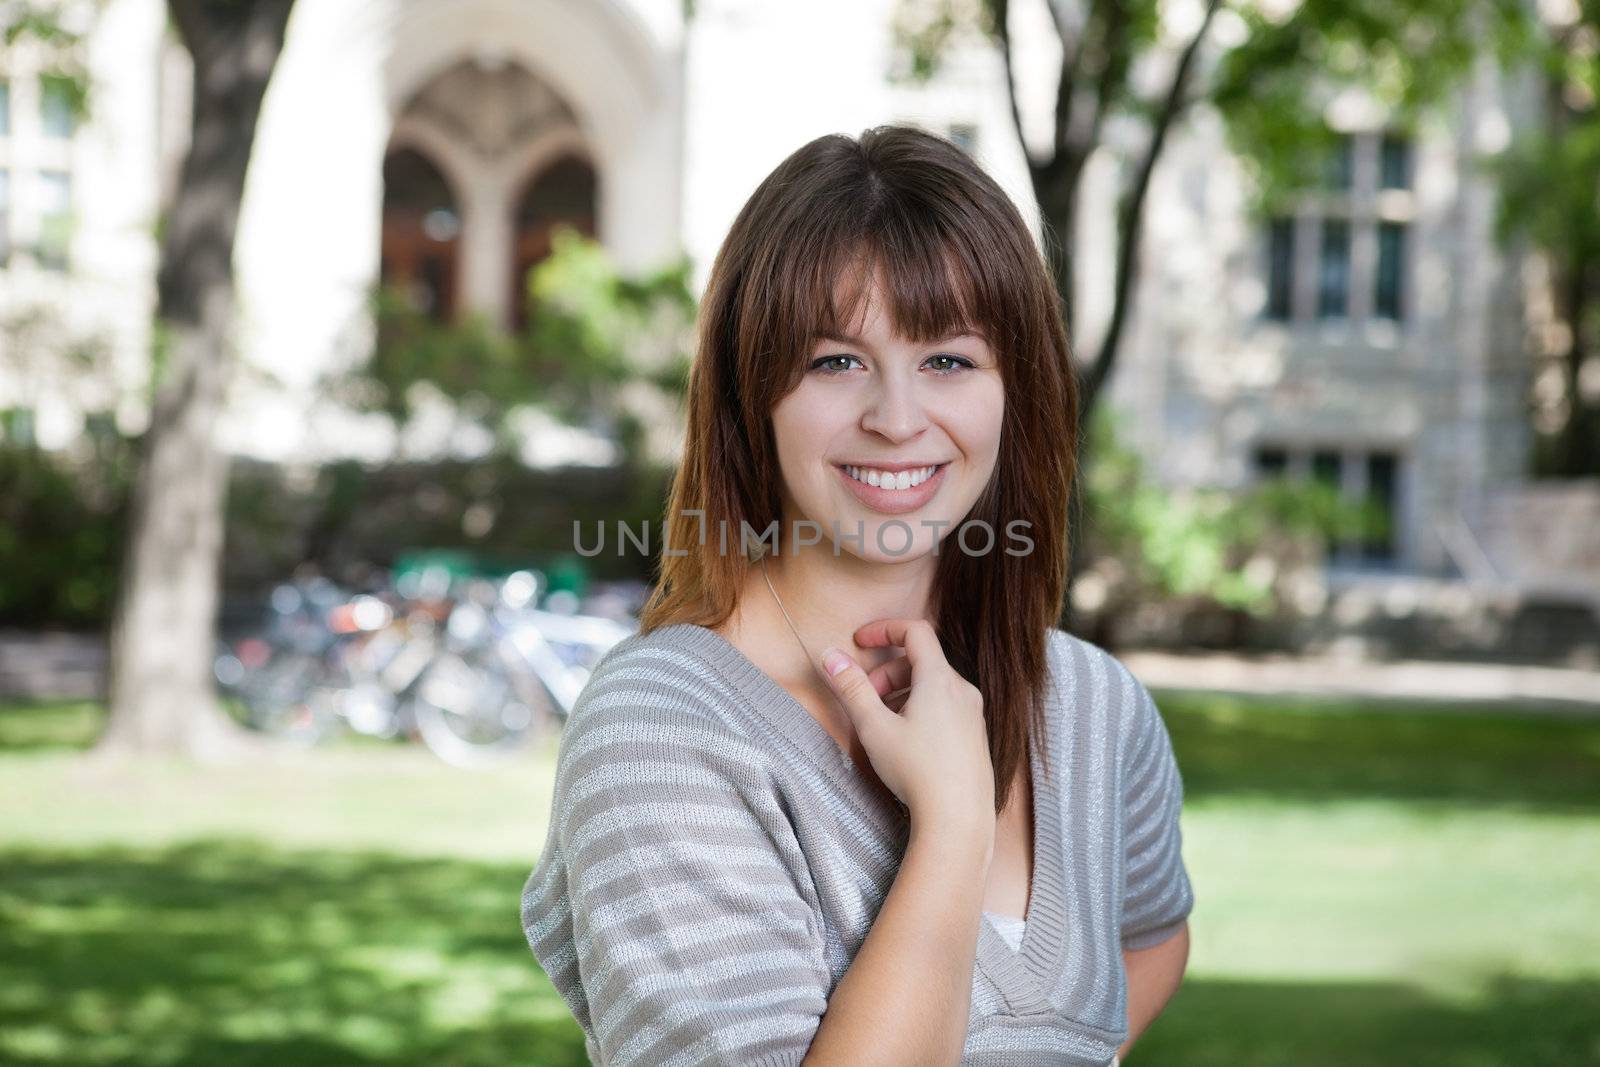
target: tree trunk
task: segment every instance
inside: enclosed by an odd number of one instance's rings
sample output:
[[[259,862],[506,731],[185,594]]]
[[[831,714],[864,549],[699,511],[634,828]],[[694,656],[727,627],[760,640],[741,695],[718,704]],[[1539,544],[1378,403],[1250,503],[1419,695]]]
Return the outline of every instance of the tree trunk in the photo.
[[[110,637],[110,720],[96,752],[153,751],[213,759],[251,746],[220,709],[211,677],[228,463],[213,434],[222,414],[233,363],[231,331],[234,320],[233,247],[243,187],[262,98],[282,45],[292,0],[254,0],[250,2],[171,0],[169,13],[195,63],[191,139],[161,242],[154,363],[156,372],[150,425],[141,442],[141,462],[133,497],[128,546]]]
[[[1079,475],[1074,484],[1070,527],[1073,533],[1061,622],[1073,629],[1072,589],[1086,561],[1079,547],[1083,509],[1083,482],[1090,458],[1087,427],[1104,387],[1114,369],[1136,289],[1145,198],[1171,129],[1193,101],[1191,86],[1196,59],[1222,2],[1206,0],[1200,25],[1184,45],[1158,106],[1150,115],[1150,136],[1117,209],[1117,254],[1112,314],[1097,350],[1092,350],[1077,337],[1075,230],[1086,163],[1099,144],[1104,121],[1130,74],[1133,56],[1128,34],[1132,13],[1122,1],[1091,8],[1081,26],[1069,28],[1056,12],[1064,59],[1057,86],[1053,155],[1042,162],[1032,159],[1024,135],[1014,78],[1008,0],[988,0],[987,21],[1005,64],[1005,81],[1015,132],[1022,147],[1045,231],[1044,252],[1055,282],[1062,317],[1072,348],[1078,380]]]
[[[1582,477],[1600,474],[1600,405],[1593,404],[1585,395],[1582,380],[1582,368],[1596,347],[1592,336],[1594,277],[1600,271],[1590,262],[1586,248],[1580,247],[1567,257],[1566,300],[1566,318],[1570,328],[1571,340],[1564,367],[1565,391],[1570,406],[1568,417],[1559,434],[1557,451],[1560,474],[1567,477]]]

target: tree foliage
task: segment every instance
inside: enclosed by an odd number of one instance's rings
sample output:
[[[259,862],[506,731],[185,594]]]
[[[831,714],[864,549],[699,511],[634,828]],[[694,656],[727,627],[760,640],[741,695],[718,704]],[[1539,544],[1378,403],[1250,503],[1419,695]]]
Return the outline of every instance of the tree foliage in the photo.
[[[1343,497],[1337,487],[1317,480],[1271,479],[1238,489],[1210,488],[1170,489],[1151,478],[1139,454],[1119,439],[1121,419],[1103,408],[1090,421],[1096,463],[1085,473],[1088,565],[1075,589],[1076,607],[1094,617],[1094,628],[1111,640],[1119,617],[1138,605],[1215,606],[1262,618],[1292,608],[1295,590],[1316,581],[1330,545],[1387,535],[1391,518],[1375,501],[1356,503]]]
[[[1540,98],[1535,120],[1524,125],[1494,168],[1501,190],[1497,228],[1502,241],[1528,240],[1546,268],[1547,306],[1535,316],[1533,344],[1536,365],[1534,383],[1535,462],[1538,473],[1560,476],[1600,476],[1600,102],[1600,1],[1546,4],[1547,18],[1532,46]]]
[[[1524,0],[1302,0],[1286,14],[1275,14],[1267,5],[1243,4],[1231,8],[1245,30],[1240,42],[1220,53],[1209,99],[1225,120],[1234,153],[1254,179],[1253,188],[1259,206],[1317,183],[1319,165],[1337,134],[1330,122],[1330,110],[1340,95],[1353,92],[1376,106],[1388,128],[1410,129],[1450,101],[1483,58],[1510,68],[1525,59],[1536,28]]]
[[[640,380],[668,394],[682,393],[687,377],[689,336],[696,308],[687,256],[647,275],[631,276],[620,272],[600,244],[567,227],[553,235],[552,254],[528,273],[529,326],[518,334],[500,329],[479,314],[468,314],[453,322],[438,321],[417,308],[398,290],[380,289],[374,294],[375,343],[366,359],[328,379],[333,394],[360,410],[383,412],[402,430],[417,416],[417,401],[427,387],[451,403],[459,419],[491,431],[502,450],[514,447],[514,417],[521,408],[538,407],[566,424],[610,430],[629,452],[637,446],[639,428],[622,399],[623,388]]]

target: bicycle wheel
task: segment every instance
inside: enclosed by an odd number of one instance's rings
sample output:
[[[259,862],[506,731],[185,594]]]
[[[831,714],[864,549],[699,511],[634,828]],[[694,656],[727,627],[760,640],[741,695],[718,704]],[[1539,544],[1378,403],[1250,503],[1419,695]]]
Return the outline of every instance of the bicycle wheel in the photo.
[[[542,735],[553,720],[552,703],[539,685],[510,672],[492,649],[476,649],[465,652],[443,651],[429,664],[418,686],[411,706],[418,733],[433,752],[452,765],[471,768],[490,765],[510,759]]]
[[[246,724],[252,728],[295,743],[310,746],[326,740],[339,726],[337,707],[338,691],[323,660],[309,653],[281,649],[259,669],[247,672],[232,689],[246,711]]]

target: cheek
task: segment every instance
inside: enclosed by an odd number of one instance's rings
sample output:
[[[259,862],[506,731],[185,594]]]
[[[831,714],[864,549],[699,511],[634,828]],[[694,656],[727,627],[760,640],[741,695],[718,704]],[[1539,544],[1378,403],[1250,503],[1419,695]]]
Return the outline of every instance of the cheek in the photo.
[[[803,383],[772,408],[771,420],[780,466],[786,477],[814,466],[816,458],[823,454],[824,445],[832,437],[828,430],[831,422],[840,418],[840,404],[831,403]]]
[[[944,420],[947,430],[970,462],[978,466],[988,466],[996,459],[1002,434],[1005,411],[1005,399],[1002,383],[986,381],[966,389],[949,410],[948,418]]]
[[[806,400],[796,391],[786,396],[773,407],[770,417],[774,440],[781,456],[803,442],[803,435],[799,430],[804,425],[806,414]]]

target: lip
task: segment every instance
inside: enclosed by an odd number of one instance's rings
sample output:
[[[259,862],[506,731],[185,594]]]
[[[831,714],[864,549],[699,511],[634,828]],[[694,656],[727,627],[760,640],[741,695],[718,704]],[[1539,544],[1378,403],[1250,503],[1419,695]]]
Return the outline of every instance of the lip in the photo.
[[[850,466],[887,471],[898,473],[905,470],[915,470],[932,466],[938,466],[949,461],[928,460],[892,463],[865,461],[846,460],[837,462],[835,466]]]
[[[926,505],[938,491],[949,463],[938,463],[936,472],[918,486],[905,490],[892,490],[868,485],[851,477],[842,465],[834,464],[838,476],[863,505],[876,512],[888,514],[903,514],[915,511]],[[881,465],[874,469],[894,471],[931,466],[936,464]],[[850,466],[873,466],[868,464]]]

